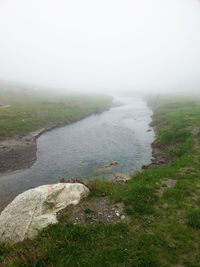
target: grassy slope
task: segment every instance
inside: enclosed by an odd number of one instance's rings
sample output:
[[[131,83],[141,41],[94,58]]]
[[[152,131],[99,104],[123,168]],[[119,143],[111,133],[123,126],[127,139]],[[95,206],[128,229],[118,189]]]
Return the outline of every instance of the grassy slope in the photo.
[[[23,135],[29,132],[37,130],[44,127],[51,127],[57,125],[64,125],[81,119],[90,114],[100,112],[110,107],[111,103],[111,98],[106,96],[76,95],[60,95],[47,92],[48,93],[40,93],[30,90],[26,90],[16,93],[11,91],[0,89],[0,103],[4,103],[11,106],[7,108],[0,107],[0,140],[18,135]]]
[[[119,223],[115,225],[72,225],[66,222],[51,226],[41,232],[35,240],[22,242],[13,246],[5,245],[0,245],[0,261],[7,266],[147,266],[185,266],[189,267],[200,266],[200,145],[200,137],[199,133],[200,121],[200,106],[197,101],[184,99],[167,99],[159,99],[160,105],[154,111],[153,123],[157,128],[158,133],[156,142],[158,146],[167,148],[171,156],[172,162],[167,166],[157,167],[153,166],[137,175],[125,186],[98,181],[92,182],[89,187],[93,189],[90,197],[104,194],[109,195],[114,201],[124,201],[126,205],[126,211],[131,217],[130,223]],[[168,189],[164,181],[169,180],[176,180],[176,185]],[[149,100],[153,106],[155,99]],[[159,197],[158,192],[164,192]]]

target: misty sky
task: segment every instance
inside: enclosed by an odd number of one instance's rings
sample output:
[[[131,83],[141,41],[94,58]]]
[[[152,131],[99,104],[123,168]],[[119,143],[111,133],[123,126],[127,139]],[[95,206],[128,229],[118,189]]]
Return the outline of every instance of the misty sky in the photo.
[[[54,87],[60,87],[70,89],[103,91],[112,90],[134,90],[138,91],[147,90],[166,90],[170,91],[179,90],[200,90],[200,1],[195,0],[59,0],[0,0],[0,80],[14,81]]]

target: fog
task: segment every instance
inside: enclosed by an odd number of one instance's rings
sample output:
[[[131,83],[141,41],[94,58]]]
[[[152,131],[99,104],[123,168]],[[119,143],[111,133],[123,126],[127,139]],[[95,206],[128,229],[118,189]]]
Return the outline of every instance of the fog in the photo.
[[[53,89],[61,88],[65,90],[103,92],[186,92],[198,91],[200,87],[200,2],[196,0],[103,0],[99,1],[91,0],[76,0],[70,1],[62,0],[0,0],[0,80],[34,85],[39,88],[46,87]]]

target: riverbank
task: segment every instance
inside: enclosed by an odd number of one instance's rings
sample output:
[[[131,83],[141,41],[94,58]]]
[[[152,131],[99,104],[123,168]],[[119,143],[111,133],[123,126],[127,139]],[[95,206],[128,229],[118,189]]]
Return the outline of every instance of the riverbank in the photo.
[[[128,222],[108,223],[104,221],[89,222],[70,221],[69,210],[64,211],[60,222],[45,229],[32,241],[28,240],[13,246],[5,245],[0,245],[1,262],[2,266],[50,266],[63,266],[63,262],[69,266],[154,266],[161,267],[182,266],[186,267],[193,266],[198,267],[200,262],[199,250],[200,244],[200,181],[200,105],[198,99],[177,98],[164,98],[157,102],[153,117],[153,124],[158,128],[155,144],[159,149],[166,149],[170,158],[169,164],[160,166],[151,166],[142,172],[138,173],[125,185],[97,180],[89,182],[88,186],[91,192],[88,200],[91,204],[94,197],[96,203],[99,197],[103,202],[105,198],[112,203],[123,203],[124,207],[121,213],[129,218]],[[93,218],[93,212],[99,212],[90,207],[84,206],[82,212]],[[102,216],[97,216],[98,220]],[[76,215],[75,219],[80,217]]]
[[[61,177],[67,179],[81,177],[85,182],[94,179],[94,177],[104,178],[106,180],[112,179],[115,172],[115,178],[120,179],[121,174],[132,174],[140,170],[143,164],[147,164],[151,162],[151,144],[154,139],[154,135],[153,131],[149,131],[149,124],[151,120],[152,111],[146,106],[146,101],[136,98],[120,98],[123,106],[114,107],[100,114],[95,114],[75,123],[70,124],[64,127],[58,128],[43,134],[37,140],[37,160],[31,168],[17,172],[1,175],[0,182],[0,195],[5,195],[7,191],[12,192],[13,197],[29,189],[45,184],[57,183]],[[118,162],[118,166],[113,166],[109,168],[98,170],[99,167],[105,166],[111,162]]]
[[[82,119],[92,114],[102,112],[109,109],[112,104],[112,98],[105,96],[70,96],[49,98],[40,97],[36,96],[32,97],[31,95],[23,99],[19,95],[14,99],[6,98],[6,102],[9,103],[9,99],[11,104],[8,108],[0,110],[0,118],[1,122],[0,135],[0,174],[15,171],[21,169],[30,168],[36,159],[37,146],[36,145],[36,139],[43,133],[52,129],[66,125]]]
[[[34,132],[32,132],[22,137],[10,138],[6,140],[0,142],[0,174],[6,173],[14,171],[21,169],[25,169],[31,167],[34,162],[35,162],[36,158],[37,147],[36,142],[37,137],[47,129],[41,129],[41,130]]]

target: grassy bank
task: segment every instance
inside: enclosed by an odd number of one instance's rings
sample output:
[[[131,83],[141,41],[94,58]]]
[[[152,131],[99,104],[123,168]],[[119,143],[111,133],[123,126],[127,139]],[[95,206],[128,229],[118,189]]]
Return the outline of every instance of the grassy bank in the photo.
[[[65,95],[46,92],[41,93],[31,90],[25,90],[16,92],[11,90],[6,90],[0,89],[0,102],[7,106],[0,106],[0,140],[18,135],[23,135],[41,128],[63,125],[79,120],[90,114],[100,112],[109,108],[111,105],[112,98],[106,96],[90,95]]]
[[[5,245],[0,245],[0,261],[3,266],[142,266],[148,267],[155,266],[178,266],[195,267],[200,266],[200,140],[200,108],[199,101],[193,99],[179,98],[151,98],[148,103],[154,107],[154,112],[152,125],[156,128],[157,136],[155,145],[166,151],[172,161],[167,166],[152,166],[133,177],[129,183],[124,186],[119,184],[97,181],[90,182],[91,193],[90,197],[108,195],[112,201],[124,202],[126,214],[130,216],[130,223],[121,223],[106,225],[99,223],[95,225],[73,225],[66,221],[49,227],[41,232],[35,240],[22,242],[13,246]]]

